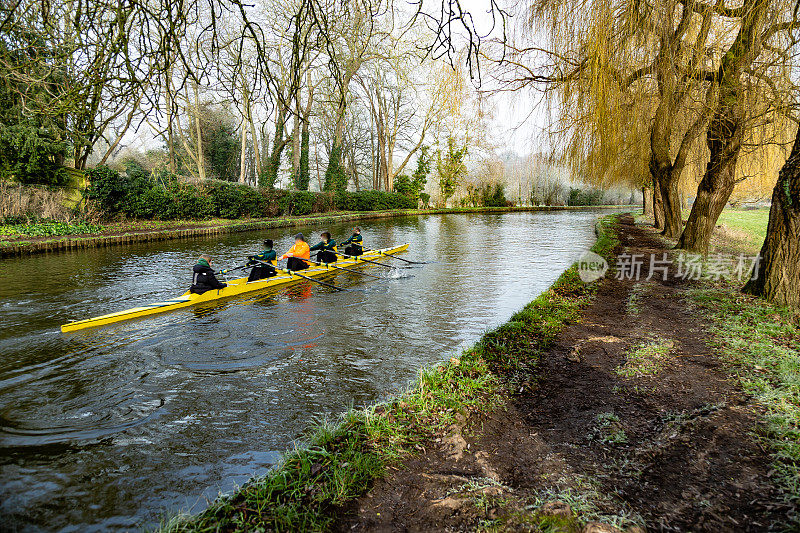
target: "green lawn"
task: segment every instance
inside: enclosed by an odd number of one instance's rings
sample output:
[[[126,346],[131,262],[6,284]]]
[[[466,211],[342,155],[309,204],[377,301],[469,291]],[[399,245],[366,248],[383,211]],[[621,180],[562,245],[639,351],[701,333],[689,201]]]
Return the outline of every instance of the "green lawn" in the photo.
[[[730,229],[742,231],[748,234],[748,241],[752,246],[760,247],[765,239],[769,213],[769,208],[765,208],[749,210],[729,208],[726,208],[719,217],[718,224],[723,224]]]

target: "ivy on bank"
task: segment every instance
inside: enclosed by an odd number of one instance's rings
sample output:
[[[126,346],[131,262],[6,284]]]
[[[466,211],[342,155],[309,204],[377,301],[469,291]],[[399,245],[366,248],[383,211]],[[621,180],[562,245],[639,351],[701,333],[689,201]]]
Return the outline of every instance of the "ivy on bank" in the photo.
[[[136,164],[131,164],[125,173],[120,173],[107,167],[98,167],[87,172],[87,178],[90,184],[83,195],[88,199],[95,201],[107,216],[123,215],[132,219],[171,220],[184,220],[218,218],[232,219],[273,217],[284,215],[300,216],[337,210],[344,211],[371,211],[389,209],[408,209],[417,207],[417,201],[401,194],[376,191],[321,193],[305,191],[290,191],[267,188],[255,188],[245,185],[215,180],[193,183],[182,181],[176,176],[165,171],[146,172]]]

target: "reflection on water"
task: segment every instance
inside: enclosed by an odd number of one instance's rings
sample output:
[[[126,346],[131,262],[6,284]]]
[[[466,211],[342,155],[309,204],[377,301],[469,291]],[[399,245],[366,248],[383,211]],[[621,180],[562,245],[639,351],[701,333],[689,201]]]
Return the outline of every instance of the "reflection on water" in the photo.
[[[593,241],[594,212],[444,215],[374,221],[362,224],[368,247],[412,243],[405,257],[437,261],[423,266],[398,262],[398,270],[369,269],[386,279],[377,280],[341,271],[331,280],[352,290],[339,292],[308,282],[268,293],[257,294],[65,335],[57,327],[68,320],[85,318],[175,296],[187,288],[196,256],[210,252],[218,268],[237,265],[269,235],[254,233],[4,260],[0,272],[0,475],[0,506],[5,528],[73,531],[132,527],[157,520],[163,511],[200,510],[206,501],[270,467],[313,417],[336,414],[348,406],[372,402],[405,387],[422,365],[432,363],[473,342],[485,330],[500,323],[542,291]],[[348,226],[330,227],[333,235],[348,235]],[[289,247],[290,238],[277,238],[278,250]],[[305,229],[316,236],[322,228]]]

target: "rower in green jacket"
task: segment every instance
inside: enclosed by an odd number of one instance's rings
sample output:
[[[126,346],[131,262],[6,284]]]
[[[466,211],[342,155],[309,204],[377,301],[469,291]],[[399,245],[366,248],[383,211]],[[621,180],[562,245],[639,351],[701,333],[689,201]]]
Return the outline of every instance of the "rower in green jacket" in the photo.
[[[332,238],[330,233],[326,231],[321,233],[322,241],[310,248],[311,251],[318,251],[317,256],[317,261],[323,263],[335,263],[338,258],[336,254],[337,250],[337,242]]]
[[[270,238],[263,242],[265,250],[259,254],[248,256],[248,264],[253,266],[247,281],[249,282],[276,276],[277,272],[275,266],[277,263],[277,255],[273,248],[273,242]]]
[[[361,235],[360,227],[354,227],[354,233],[349,238],[342,243],[344,245],[350,245],[345,247],[345,254],[349,256],[358,256],[363,254],[363,239]]]

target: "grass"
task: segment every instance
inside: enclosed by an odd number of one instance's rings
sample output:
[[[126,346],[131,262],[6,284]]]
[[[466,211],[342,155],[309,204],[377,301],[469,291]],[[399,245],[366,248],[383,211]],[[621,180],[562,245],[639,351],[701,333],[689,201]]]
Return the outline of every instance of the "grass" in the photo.
[[[770,449],[773,459],[774,479],[788,501],[796,505],[800,504],[800,314],[798,310],[776,306],[763,300],[744,295],[740,291],[741,281],[714,281],[704,280],[703,287],[689,291],[687,298],[710,322],[711,343],[719,352],[726,366],[740,383],[743,389],[761,405],[763,413],[757,432],[766,449]],[[740,240],[748,246],[750,251],[757,251],[765,239],[769,209],[748,210],[726,209],[720,217],[720,222],[739,231]],[[730,251],[729,243],[724,242],[718,244],[721,251]],[[793,516],[794,527],[800,527],[800,516]],[[732,248],[742,247],[734,242]]]
[[[729,228],[740,231],[745,233],[747,242],[753,246],[760,247],[766,236],[766,231],[769,213],[769,208],[752,209],[748,210],[742,209],[726,208],[721,214],[718,220],[718,224],[722,224]]]
[[[625,363],[614,370],[620,377],[631,378],[653,376],[657,374],[665,367],[669,360],[669,356],[674,346],[674,342],[670,340],[657,338],[641,343],[634,347],[628,354]]]
[[[647,294],[652,287],[651,282],[638,282],[632,287],[627,304],[627,313],[634,316],[638,315],[640,311],[640,302]]]
[[[777,480],[787,500],[800,504],[800,326],[800,316],[796,310],[776,306],[740,293],[737,285],[720,283],[691,291],[689,299],[713,324],[710,330],[713,345],[718,349],[724,361],[745,391],[754,397],[764,410],[763,422],[759,428],[759,436],[772,452]],[[800,517],[795,517],[795,525],[800,525]]]
[[[539,354],[550,345],[564,325],[579,319],[579,309],[593,297],[597,284],[584,284],[573,265],[545,292],[495,330],[487,333],[471,348],[441,364],[421,370],[415,384],[404,393],[388,402],[344,413],[335,424],[321,423],[308,434],[307,445],[286,454],[281,463],[265,475],[251,480],[233,494],[221,496],[204,511],[195,516],[179,515],[163,522],[159,529],[164,532],[214,531],[321,531],[331,527],[341,506],[366,492],[372,481],[382,476],[388,466],[419,450],[421,446],[455,422],[457,417],[490,410],[502,405],[512,390],[535,370]],[[610,260],[618,242],[615,229],[617,215],[602,218],[598,226],[600,235],[592,250]]]
[[[589,438],[598,440],[604,444],[622,444],[627,443],[627,436],[619,418],[616,414],[609,412],[599,414],[595,417],[596,424]]]
[[[530,507],[532,523],[542,532],[583,531],[576,517],[580,517],[584,521],[592,521],[605,523],[620,529],[634,525],[643,525],[644,521],[641,516],[628,510],[624,502],[618,500],[604,491],[600,482],[590,477],[579,475],[575,475],[568,479],[563,479],[555,483],[555,488],[546,490],[538,494],[534,502]],[[570,506],[573,517],[556,517],[543,515],[540,510],[546,502],[560,501]]]
[[[38,222],[19,224],[6,224],[0,225],[0,236],[15,238],[25,236],[31,237],[48,236],[58,236],[82,234],[97,234],[105,230],[103,226],[91,224],[84,222],[69,223],[53,221]]]

